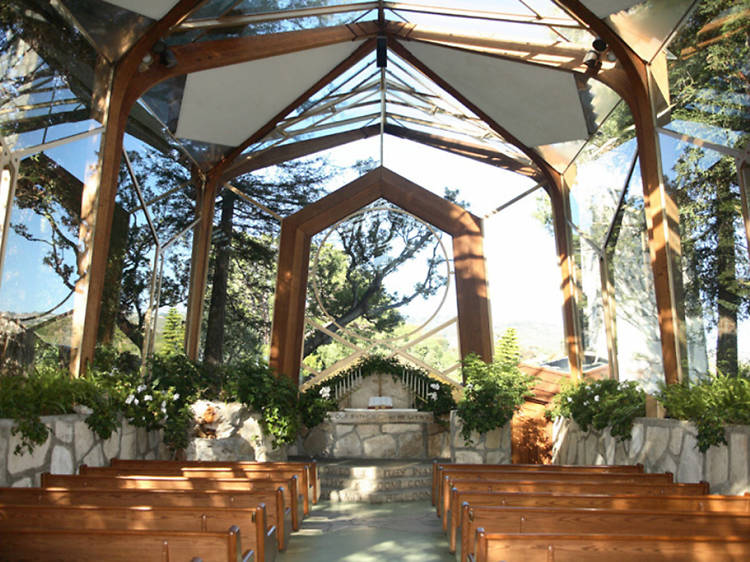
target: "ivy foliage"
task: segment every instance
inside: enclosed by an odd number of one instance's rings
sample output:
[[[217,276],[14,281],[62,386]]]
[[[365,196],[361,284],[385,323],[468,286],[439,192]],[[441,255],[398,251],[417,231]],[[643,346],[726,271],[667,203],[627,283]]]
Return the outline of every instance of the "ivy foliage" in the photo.
[[[533,395],[532,388],[535,378],[521,372],[518,366],[520,359],[520,353],[514,329],[508,330],[500,340],[496,353],[496,360],[490,363],[485,362],[475,354],[470,354],[463,360],[463,373],[466,383],[464,397],[457,405],[457,412],[462,421],[462,435],[467,443],[472,443],[472,432],[482,434],[504,425],[510,421],[515,413],[529,396]]]
[[[412,377],[422,381],[429,389],[426,399],[418,396],[416,406],[419,411],[432,411],[437,420],[447,417],[452,409],[456,409],[456,403],[452,394],[453,387],[449,384],[437,380],[429,376],[427,371],[404,363],[393,357],[374,354],[362,358],[355,364],[320,383],[311,387],[307,392],[312,396],[324,396],[328,394],[325,389],[333,387],[339,382],[355,374],[362,376],[363,378],[378,374],[390,374],[394,381],[400,381],[405,383],[407,379]],[[338,404],[329,399],[331,410],[338,409]]]
[[[711,447],[727,443],[725,435],[725,426],[729,424],[739,424],[750,425],[750,378],[743,376],[733,376],[718,374],[693,383],[686,381],[678,384],[662,385],[658,394],[658,399],[664,406],[669,417],[691,421],[696,425],[698,432],[697,439],[699,451],[704,452]]]
[[[553,398],[552,407],[547,412],[548,417],[564,417],[573,419],[584,432],[591,428],[602,430],[609,426],[611,435],[618,440],[622,441],[630,438],[634,418],[646,416],[645,406],[646,394],[635,381],[622,382],[610,379],[603,379],[563,385],[561,391]]]

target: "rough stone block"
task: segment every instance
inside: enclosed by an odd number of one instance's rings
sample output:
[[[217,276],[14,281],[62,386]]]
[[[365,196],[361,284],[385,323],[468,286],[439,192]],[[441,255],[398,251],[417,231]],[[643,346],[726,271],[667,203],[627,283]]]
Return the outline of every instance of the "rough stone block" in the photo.
[[[595,461],[597,453],[598,437],[597,432],[592,431],[587,438],[585,442],[585,449],[584,464],[595,464]]]
[[[421,430],[417,432],[405,433],[398,435],[398,458],[424,458],[426,454],[424,440]]]
[[[659,465],[659,471],[664,472],[669,472],[674,475],[677,470],[677,465],[674,460],[671,456],[667,454],[663,458]]]
[[[418,424],[384,424],[382,427],[382,433],[387,434],[395,434],[411,432],[421,432],[422,426]]]
[[[427,454],[429,458],[450,458],[450,445],[447,432],[437,433],[429,435],[428,440],[428,450]]]
[[[125,430],[122,436],[121,445],[119,453],[119,457],[123,459],[135,459],[137,455],[136,440],[136,432],[134,427],[131,431]]]
[[[375,424],[362,424],[357,426],[357,430],[358,434],[361,439],[365,439],[381,433],[380,425]]]
[[[676,475],[676,482],[693,483],[701,481],[703,477],[703,456],[697,448],[697,440],[692,433],[686,433],[683,445],[682,453]]]
[[[397,451],[397,446],[395,438],[392,435],[382,434],[366,439],[362,445],[358,440],[347,445],[347,447],[341,447],[341,450],[351,450],[353,454],[343,455],[338,452],[340,443],[337,441],[334,451],[335,456],[361,456],[364,452],[364,456],[368,458],[395,458]]]
[[[497,428],[497,429],[490,431],[486,433],[485,441],[485,445],[488,450],[499,449],[501,445],[502,435],[503,428]]]
[[[93,467],[104,466],[105,463],[101,445],[97,444],[82,459],[81,463]]]
[[[671,428],[670,437],[670,441],[669,450],[672,455],[679,455],[681,451],[682,447],[683,440],[684,434],[684,428],[678,425],[676,425]]]
[[[75,458],[77,462],[81,462],[83,458],[91,449],[94,444],[95,438],[94,434],[84,421],[77,421],[74,426],[75,440]]]
[[[510,456],[508,451],[501,449],[497,449],[493,450],[488,450],[486,454],[486,464],[503,464],[510,463]]]
[[[482,464],[484,460],[479,452],[470,450],[455,450],[455,458],[451,461],[455,463],[470,464]]]
[[[333,439],[331,433],[331,428],[329,423],[323,423],[310,430],[303,443],[305,453],[313,457],[320,456],[326,457],[332,454]]]
[[[362,443],[356,433],[351,431],[335,441],[333,449],[334,456],[339,457],[361,457],[363,450]],[[379,437],[389,437],[393,443],[393,453],[395,453],[395,440],[389,436],[381,436],[377,437],[369,438],[368,442],[378,443]],[[369,456],[381,456],[376,453]]]
[[[75,468],[71,452],[64,446],[59,445],[54,447],[51,457],[50,468],[50,472],[54,474],[75,474]]]
[[[238,459],[241,456],[245,457],[252,456],[252,448],[247,441],[236,435],[228,438],[215,439],[195,438],[190,441],[186,450],[186,460],[226,461]]]
[[[8,486],[7,467],[7,462],[11,453],[9,450],[10,430],[10,424],[2,424],[0,427],[0,486]]]
[[[669,430],[667,427],[655,426],[650,426],[646,428],[646,437],[643,450],[644,450],[646,459],[649,464],[654,464],[662,455],[668,446],[669,440]]]
[[[336,436],[338,438],[342,437],[353,431],[355,426],[348,424],[337,424],[335,428]]]
[[[617,442],[615,448],[615,457],[614,464],[631,464],[632,462],[626,450],[623,442]]]
[[[10,487],[30,487],[34,484],[33,483],[32,479],[29,477],[25,477],[21,479],[12,483]]]
[[[158,446],[158,445],[161,440],[161,436],[159,432],[153,431],[148,432],[148,444],[149,450],[155,450]]]
[[[46,456],[49,449],[52,438],[50,434],[44,443],[39,445],[34,446],[32,453],[25,452],[19,456],[14,453],[16,446],[21,444],[20,434],[11,435],[8,446],[8,472],[12,475],[31,469],[37,469],[43,467],[46,461]]]
[[[643,445],[644,432],[644,428],[643,423],[636,422],[633,426],[629,447],[628,453],[631,458],[637,458],[640,452]]]
[[[138,454],[139,458],[143,458],[148,450],[148,433],[144,427],[138,427],[136,431],[136,439]]]
[[[114,431],[111,436],[102,443],[104,457],[106,462],[116,457],[119,456],[120,448],[120,431]]]
[[[64,443],[70,443],[73,441],[74,431],[74,425],[72,421],[68,420],[58,420],[55,422],[54,429],[55,437]]]
[[[730,467],[729,476],[733,487],[739,490],[750,491],[750,454],[748,448],[750,440],[750,436],[746,433],[737,431],[738,432],[731,432],[728,439],[730,452]]]
[[[725,445],[719,446],[711,446],[705,454],[706,458],[706,478],[712,486],[720,484],[727,480],[729,473],[729,448]]]
[[[615,463],[615,451],[616,441],[609,431],[604,432],[604,463],[610,465]]]
[[[582,439],[577,444],[575,458],[571,464],[586,464],[585,460],[586,446],[586,441]]]

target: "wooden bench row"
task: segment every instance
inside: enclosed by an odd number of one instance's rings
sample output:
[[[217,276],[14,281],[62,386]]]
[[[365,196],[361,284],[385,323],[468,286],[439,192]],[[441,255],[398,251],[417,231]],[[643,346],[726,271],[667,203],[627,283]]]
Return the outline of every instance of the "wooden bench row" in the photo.
[[[642,473],[642,467],[564,467],[560,470],[555,466],[522,468],[517,465],[438,465],[434,465],[433,493],[436,510],[449,534],[450,550],[456,552],[458,561],[541,560],[600,560],[605,557],[621,560],[750,560],[750,497],[709,496],[707,484],[674,484],[671,474],[650,475]]]
[[[303,463],[226,463],[203,466],[196,462],[183,466],[170,462],[154,466],[148,461],[123,461],[132,465],[103,469],[82,468],[83,475],[42,475],[42,488],[0,488],[0,560],[72,560],[105,558],[109,560],[189,560],[274,561],[277,550],[285,548],[290,528],[297,529],[308,501],[317,502],[311,478],[317,479],[317,467],[289,466]],[[304,483],[302,497],[297,492],[298,476]]]

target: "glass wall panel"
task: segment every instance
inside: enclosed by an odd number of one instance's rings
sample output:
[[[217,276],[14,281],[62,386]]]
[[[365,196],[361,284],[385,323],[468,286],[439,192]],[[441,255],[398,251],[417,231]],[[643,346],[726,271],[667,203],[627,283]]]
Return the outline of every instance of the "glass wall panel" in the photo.
[[[747,244],[741,213],[741,204],[735,159],[715,151],[661,134],[664,173],[680,211],[680,230],[682,254],[682,281],[684,293],[690,378],[700,376],[708,371],[737,372],[741,329],[747,321],[748,301],[746,288],[749,279]]]
[[[65,357],[71,342],[71,317],[74,290],[78,277],[77,260],[79,256],[78,234],[81,198],[86,175],[96,163],[100,136],[96,135],[79,141],[25,158],[19,163],[17,184],[10,219],[0,292],[0,315],[3,326],[2,330],[9,343],[9,360],[22,366],[30,364],[34,360],[35,346],[45,344],[57,347]]]
[[[614,281],[614,294],[616,306],[617,354],[620,380],[636,380],[649,391],[655,391],[658,383],[664,380],[661,344],[651,264],[650,259],[640,172],[640,167],[636,166],[625,197],[621,213],[617,216],[607,250],[610,274]]]

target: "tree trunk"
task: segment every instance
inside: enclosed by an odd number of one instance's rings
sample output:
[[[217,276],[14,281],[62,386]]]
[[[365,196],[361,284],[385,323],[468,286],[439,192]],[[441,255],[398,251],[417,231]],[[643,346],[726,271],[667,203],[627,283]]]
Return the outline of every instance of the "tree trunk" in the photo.
[[[736,212],[735,206],[736,196],[731,192],[731,183],[718,181],[716,185],[717,191],[716,199],[717,255],[717,283],[718,287],[717,310],[718,319],[717,334],[717,369],[720,373],[735,375],[738,371],[738,351],[737,332],[738,312],[740,304],[740,298],[737,292],[735,241],[734,237]]]
[[[225,192],[222,199],[220,223],[218,229],[221,239],[217,245],[207,327],[206,342],[204,358],[207,364],[218,364],[223,362],[223,350],[227,297],[227,289],[231,250],[235,195],[229,192]]]

